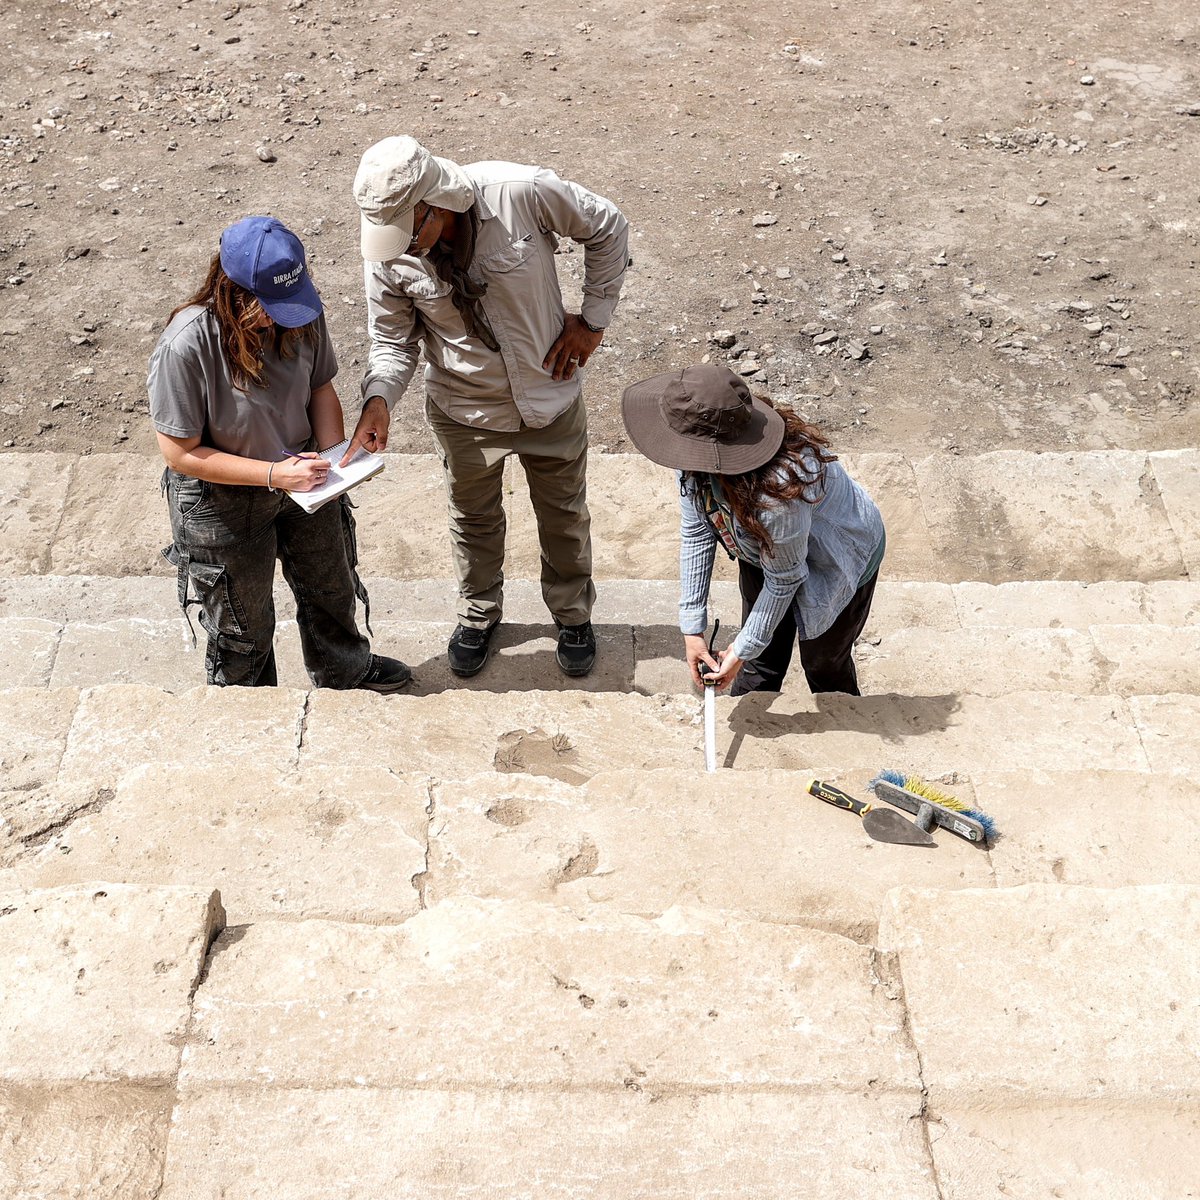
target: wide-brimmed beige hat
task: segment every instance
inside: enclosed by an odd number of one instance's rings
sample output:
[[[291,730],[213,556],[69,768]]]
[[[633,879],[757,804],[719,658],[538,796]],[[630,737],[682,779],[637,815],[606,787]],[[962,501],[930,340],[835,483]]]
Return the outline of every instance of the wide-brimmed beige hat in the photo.
[[[362,256],[367,261],[387,261],[406,253],[412,236],[414,207],[420,202],[457,212],[467,211],[475,201],[474,188],[462,168],[452,161],[436,157],[410,136],[392,136],[377,142],[363,153],[354,181],[353,192],[360,211],[360,240]]]
[[[639,451],[652,461],[675,469],[731,475],[752,471],[770,461],[781,447],[786,427],[783,418],[772,406],[752,395],[743,379],[727,368],[713,365],[698,365],[657,375],[626,387],[621,401],[626,430]]]

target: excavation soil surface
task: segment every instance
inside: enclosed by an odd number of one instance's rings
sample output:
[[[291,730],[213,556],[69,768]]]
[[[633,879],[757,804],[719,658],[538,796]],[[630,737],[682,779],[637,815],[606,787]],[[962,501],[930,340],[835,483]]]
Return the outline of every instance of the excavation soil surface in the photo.
[[[0,444],[9,449],[155,452],[143,392],[147,358],[170,310],[198,284],[223,226],[246,213],[273,212],[304,236],[343,363],[338,386],[354,416],[367,338],[351,181],[361,149],[383,136],[407,132],[457,161],[503,158],[546,165],[616,200],[631,221],[633,262],[617,317],[586,381],[594,446],[624,450],[619,394],[628,381],[710,356],[803,408],[843,449],[978,453],[991,449],[1176,448],[1200,443],[1195,332],[1200,171],[1200,9],[1191,0],[968,3],[805,4],[474,0],[452,4],[298,0],[7,0],[0,12],[6,66],[0,85]],[[427,451],[418,384],[396,410],[393,449]],[[568,295],[578,295],[584,254],[565,242],[560,271]]]

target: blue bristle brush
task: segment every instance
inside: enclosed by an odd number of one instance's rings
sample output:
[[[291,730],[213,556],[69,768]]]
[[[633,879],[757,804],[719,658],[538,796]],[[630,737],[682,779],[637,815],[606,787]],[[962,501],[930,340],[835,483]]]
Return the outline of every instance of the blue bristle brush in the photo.
[[[895,770],[882,770],[867,786],[879,798],[915,815],[915,824],[928,832],[936,825],[967,840],[985,847],[996,838],[997,832],[993,819],[981,810],[971,808],[953,796],[917,777]]]

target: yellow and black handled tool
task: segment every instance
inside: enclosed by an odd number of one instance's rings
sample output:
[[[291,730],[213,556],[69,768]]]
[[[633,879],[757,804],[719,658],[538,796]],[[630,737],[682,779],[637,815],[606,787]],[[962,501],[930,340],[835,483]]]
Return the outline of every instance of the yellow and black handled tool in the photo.
[[[931,846],[937,845],[929,834],[892,808],[877,808],[868,803],[858,800],[839,788],[819,780],[811,779],[804,790],[815,797],[833,806],[850,811],[861,818],[864,829],[873,840],[896,844]]]

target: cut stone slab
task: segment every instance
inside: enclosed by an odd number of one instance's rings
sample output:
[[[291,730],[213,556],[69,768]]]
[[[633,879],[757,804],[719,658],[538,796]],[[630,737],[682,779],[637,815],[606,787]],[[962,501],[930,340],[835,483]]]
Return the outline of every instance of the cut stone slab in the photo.
[[[223,1086],[251,1079],[273,1086],[561,1087],[656,1092],[666,1088],[806,1088],[845,1091],[912,1091],[919,1088],[915,1060],[904,1033],[902,1009],[876,977],[870,950],[828,933],[675,910],[652,922],[609,912],[580,915],[546,905],[455,900],[425,910],[399,927],[375,927],[318,922],[263,922],[218,941],[194,1005],[193,1038],[185,1050],[179,1082],[186,1088]]]
[[[1027,883],[1049,883],[1116,888],[1137,885],[1195,883],[1200,875],[1200,824],[1195,820],[1196,788],[1193,781],[1182,775],[1147,774],[1125,771],[1055,772],[1025,771],[983,776],[974,781],[973,802],[994,818],[1001,836],[990,854],[1000,888]],[[965,802],[972,802],[961,789],[947,788]]]
[[[494,693],[461,689],[427,696],[377,696],[370,693],[317,690],[310,694],[300,766],[344,762],[348,746],[358,746],[368,729],[372,756],[396,768],[451,779],[487,770],[548,776],[578,785],[599,771],[615,768],[704,765],[698,705],[681,698],[586,692],[570,689],[567,683],[562,691],[509,693],[500,701]]]
[[[930,779],[949,771],[985,772],[1023,766],[1045,770],[1150,769],[1132,706],[1145,698],[1093,697],[1051,692],[1015,692],[999,698],[950,694],[893,695],[857,697],[826,693],[815,697],[798,692],[717,699],[718,760],[725,767],[813,770],[826,763],[838,768],[898,769]]]
[[[146,686],[120,684],[86,689],[81,695],[61,768],[66,778],[78,775],[114,783],[131,767],[151,762],[203,765],[226,764],[239,756],[282,772],[296,765],[306,694],[282,688],[235,688],[197,687],[176,695]],[[40,693],[44,697],[64,694],[56,688]],[[357,745],[358,737],[346,744]]]
[[[73,472],[78,459],[74,455],[47,453],[32,454],[0,453],[0,476],[5,481],[0,496],[0,575],[8,577],[43,573],[49,569],[51,544],[62,517]]]
[[[1028,454],[1014,451],[999,451],[970,458],[938,454],[913,463],[934,549],[942,559],[950,578],[999,582],[1016,579],[1149,580],[1187,577],[1180,545],[1167,514],[1147,454],[1133,451]]]
[[[881,570],[884,577],[912,580],[951,580],[956,577],[947,572],[947,567],[933,540],[921,498],[918,478],[908,461],[889,454],[867,453],[848,459],[846,465],[853,477],[866,488],[879,508],[884,520],[887,542],[884,564]]]
[[[987,1109],[941,1113],[929,1119],[929,1139],[943,1195],[958,1200],[1047,1200],[1157,1200],[1200,1196],[1200,1110],[1163,1106],[1093,1107],[1053,1107],[1031,1111]]]
[[[18,1200],[49,1200],[68,1197],[86,1197],[90,1200],[155,1200],[159,1195],[174,1096],[173,1090],[166,1087],[91,1084],[48,1088],[0,1085],[0,1195]]]
[[[18,688],[0,691],[0,791],[17,788],[36,787],[53,780],[57,774],[71,724],[81,696],[77,689]]]
[[[206,634],[197,625],[197,645],[193,648],[186,621],[180,616],[174,619],[158,620],[136,617],[96,624],[80,622],[71,623],[64,628],[49,685],[87,687],[102,684],[141,684],[172,690],[181,690],[202,683],[205,677],[204,651]]]
[[[1109,623],[1128,624],[1157,619],[1146,616],[1144,602],[1147,593],[1155,589],[1190,585],[1169,580],[1151,584],[1106,581],[1092,582],[1040,580],[992,584],[969,582],[952,585],[962,626],[967,629],[982,626],[1003,626],[1082,629],[1092,625]]]
[[[798,1096],[727,1091],[717,1094],[663,1095],[633,1080],[622,1094],[574,1092],[555,1095],[516,1091],[459,1092],[345,1089],[185,1092],[175,1113],[161,1200],[191,1200],[228,1195],[244,1200],[360,1200],[364,1197],[510,1200],[535,1194],[542,1200],[619,1200],[650,1196],[664,1200],[795,1200],[799,1179],[808,1194],[834,1200],[936,1200],[916,1099],[911,1094],[858,1096],[841,1093]]]
[[[1200,624],[1200,579],[1195,582],[1165,581],[1144,585],[1143,600],[1145,619],[1153,623],[1179,626]]]
[[[911,1031],[921,1057],[923,1080],[935,1110],[1093,1101],[1159,1105],[1200,1102],[1200,954],[1200,887],[1160,886],[1109,890],[1032,885],[1006,890],[952,892],[898,888],[887,898],[879,931],[879,950],[898,955]]]
[[[127,773],[109,804],[81,816],[19,863],[16,874],[26,888],[45,888],[100,878],[147,886],[218,887],[231,924],[261,919],[315,917],[353,921],[400,922],[421,907],[413,879],[425,870],[428,785],[424,777],[398,776],[381,767],[342,767],[322,771],[313,776],[285,776],[256,765],[194,768],[151,765]]]
[[[124,619],[133,614],[150,619],[165,619],[179,615],[175,576],[114,577],[102,575],[45,575],[0,579],[0,617],[38,617],[62,624],[74,621],[98,623]]]
[[[759,920],[824,928],[865,942],[873,940],[884,895],[900,883],[949,888],[991,886],[988,855],[958,839],[944,837],[937,851],[872,842],[857,818],[805,794],[802,774],[789,772],[720,772],[699,777],[660,770],[601,773],[579,789],[551,780],[483,775],[436,787],[425,899],[431,904],[455,895],[534,900],[583,910],[598,904],[651,918],[675,906],[735,911]],[[837,779],[841,787],[869,801],[862,773]]]
[[[61,630],[60,626],[54,622],[29,618],[0,618],[0,688],[13,688],[45,686],[49,681]]]
[[[1101,656],[1111,664],[1107,690],[1119,695],[1151,695],[1171,693],[1200,694],[1200,625],[1184,628],[1144,624],[1140,625],[1093,626],[1089,631]]]
[[[1157,773],[1184,773],[1195,779],[1200,777],[1200,698],[1193,695],[1132,696],[1128,702],[1133,713],[1151,770]]]
[[[1149,457],[1170,521],[1178,539],[1184,561],[1193,580],[1200,582],[1200,449],[1177,450],[1154,452]]]
[[[896,629],[880,637],[876,645],[860,643],[855,652],[861,690],[868,694],[923,692],[945,694],[958,692],[995,697],[1028,689],[1091,695],[1107,692],[1107,670],[1088,631],[979,627],[968,630],[946,630],[922,628]],[[797,670],[785,681],[785,688],[804,687],[803,675]],[[1147,688],[1155,681],[1147,679]]]
[[[961,627],[953,586],[947,583],[921,582],[881,578],[878,582],[867,622],[860,636],[864,640],[869,641],[885,633],[915,626],[938,630],[957,630]],[[729,610],[732,616],[740,615],[740,607]]]
[[[159,492],[164,463],[160,460],[131,454],[98,454],[77,458],[62,514],[50,551],[49,572],[56,574],[118,575],[175,574],[161,557],[160,549],[172,541],[166,504]]]
[[[218,893],[179,888],[149,889],[97,882],[87,886],[0,895],[0,1083],[117,1082],[165,1083],[174,1078],[190,1009],[190,999],[212,938],[225,924]]]

